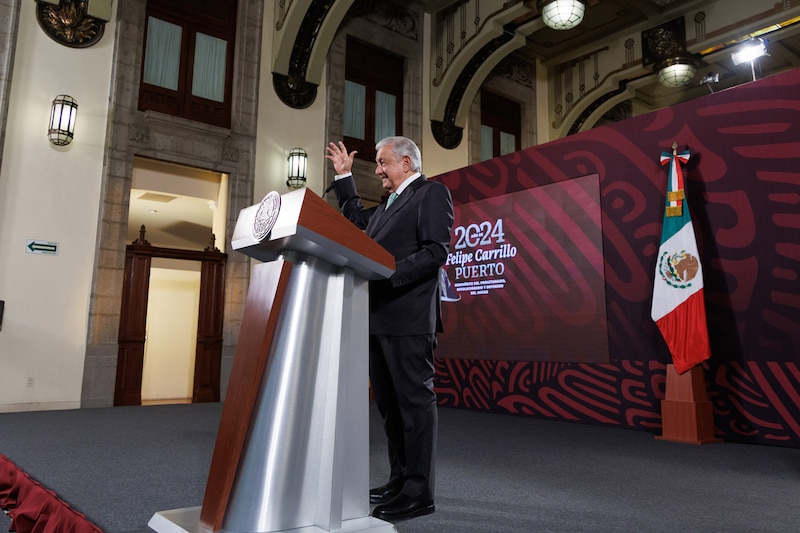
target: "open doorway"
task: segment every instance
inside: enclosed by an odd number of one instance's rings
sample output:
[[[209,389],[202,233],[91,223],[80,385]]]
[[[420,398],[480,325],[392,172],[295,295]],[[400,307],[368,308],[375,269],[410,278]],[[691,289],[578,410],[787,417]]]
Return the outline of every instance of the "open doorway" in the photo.
[[[129,244],[126,259],[120,327],[115,405],[130,405],[219,401],[219,365],[221,356],[224,273],[224,240],[215,237],[225,235],[228,178],[226,174],[143,158],[135,158],[130,199],[127,238]]]
[[[141,392],[142,405],[188,403],[192,402],[201,280],[201,263],[197,261],[169,259],[154,257],[151,264],[147,311],[147,320]]]

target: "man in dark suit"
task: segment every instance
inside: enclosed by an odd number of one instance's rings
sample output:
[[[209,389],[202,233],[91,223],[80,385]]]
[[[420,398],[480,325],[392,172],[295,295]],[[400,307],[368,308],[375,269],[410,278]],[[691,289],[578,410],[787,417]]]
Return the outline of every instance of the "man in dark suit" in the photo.
[[[342,142],[328,144],[326,159],[331,160],[337,173],[333,187],[343,214],[395,257],[396,270],[389,279],[369,282],[370,316],[369,333],[370,378],[375,399],[383,420],[389,448],[390,478],[385,485],[370,490],[370,502],[380,504],[373,511],[373,517],[394,521],[434,513],[435,457],[438,419],[434,386],[433,352],[436,344],[436,332],[441,331],[439,273],[447,258],[454,217],[450,192],[443,184],[428,180],[421,173],[421,154],[415,143],[406,137],[389,137],[378,142],[375,173],[390,196],[387,203],[365,209],[357,192],[351,172],[355,151],[348,153]]]

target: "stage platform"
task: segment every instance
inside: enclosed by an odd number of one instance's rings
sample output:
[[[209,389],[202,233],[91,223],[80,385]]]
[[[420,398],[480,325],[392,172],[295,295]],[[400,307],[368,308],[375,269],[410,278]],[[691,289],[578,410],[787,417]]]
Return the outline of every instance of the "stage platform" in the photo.
[[[706,445],[692,445],[656,440],[653,433],[445,408],[439,408],[440,422],[435,514],[395,524],[400,533],[494,533],[639,531],[658,532],[795,532],[800,521],[796,487],[800,486],[800,450],[725,442]],[[0,414],[0,453],[106,533],[142,533],[151,531],[147,524],[158,511],[201,506],[222,404],[193,404]],[[370,403],[370,478],[373,485],[385,482],[388,470],[385,445],[377,412]],[[0,531],[8,530],[8,518],[0,514]]]

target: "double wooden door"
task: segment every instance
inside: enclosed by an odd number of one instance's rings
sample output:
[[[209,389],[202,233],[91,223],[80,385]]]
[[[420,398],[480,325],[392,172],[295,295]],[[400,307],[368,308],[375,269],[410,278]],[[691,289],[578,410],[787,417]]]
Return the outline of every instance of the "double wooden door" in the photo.
[[[220,400],[220,376],[224,303],[225,268],[227,255],[216,250],[196,251],[155,247],[148,244],[135,244],[127,245],[118,342],[119,346],[114,401],[114,405],[141,405],[141,397],[146,331],[150,269],[153,257],[197,261],[201,262],[199,309],[192,402],[215,402]]]

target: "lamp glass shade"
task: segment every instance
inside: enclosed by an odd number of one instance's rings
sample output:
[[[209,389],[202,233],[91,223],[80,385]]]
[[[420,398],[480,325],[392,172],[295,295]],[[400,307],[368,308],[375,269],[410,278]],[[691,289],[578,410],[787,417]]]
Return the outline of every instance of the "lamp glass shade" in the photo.
[[[53,100],[51,110],[48,132],[48,137],[50,142],[58,146],[64,146],[69,144],[73,139],[78,105],[75,99],[68,95],[59,95]]]
[[[307,154],[305,150],[301,148],[292,148],[287,159],[288,165],[288,173],[287,186],[294,189],[300,188],[306,185],[307,161]]]
[[[667,87],[679,87],[688,84],[692,79],[696,72],[695,61],[679,59],[669,60],[659,69],[657,74],[658,80],[661,84]]]
[[[573,28],[580,24],[583,19],[585,11],[585,2],[581,0],[552,0],[550,1],[539,2],[539,8],[544,24],[551,28],[558,30],[565,30]]]

